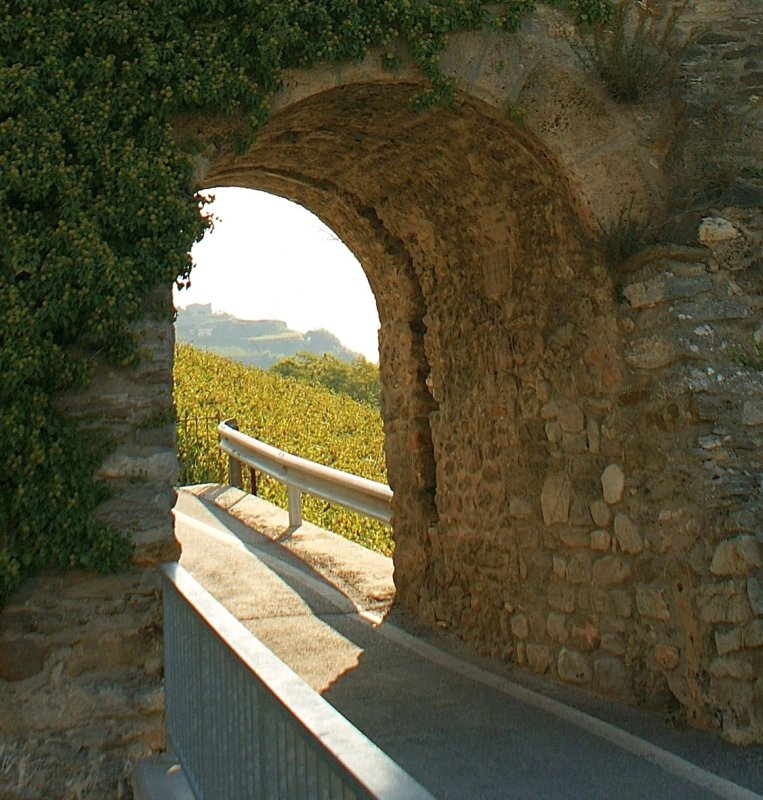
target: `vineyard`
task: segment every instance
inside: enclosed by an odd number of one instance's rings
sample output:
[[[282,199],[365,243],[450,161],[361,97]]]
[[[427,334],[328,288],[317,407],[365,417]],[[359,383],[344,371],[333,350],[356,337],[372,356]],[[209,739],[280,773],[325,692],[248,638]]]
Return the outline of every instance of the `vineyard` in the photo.
[[[216,426],[219,419],[236,417],[241,431],[292,454],[376,481],[386,482],[382,425],[378,411],[367,405],[297,379],[285,378],[180,344],[175,354],[175,401],[178,425],[178,454],[181,465],[180,484],[226,482],[227,458],[218,450]],[[391,554],[393,546],[391,532],[388,527],[306,494],[303,499],[303,516],[307,520],[385,554]],[[257,494],[272,503],[286,508],[286,488],[268,476],[257,473]]]

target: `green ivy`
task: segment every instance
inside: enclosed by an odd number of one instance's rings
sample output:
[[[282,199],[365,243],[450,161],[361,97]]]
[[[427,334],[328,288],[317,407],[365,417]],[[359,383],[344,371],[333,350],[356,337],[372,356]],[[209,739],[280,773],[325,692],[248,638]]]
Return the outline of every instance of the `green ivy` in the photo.
[[[130,323],[140,316],[142,300],[154,286],[187,281],[190,269],[189,250],[207,228],[202,204],[191,187],[190,159],[173,138],[171,121],[184,113],[213,113],[244,123],[249,136],[266,120],[272,96],[280,89],[284,70],[324,62],[362,59],[371,48],[387,48],[397,37],[405,41],[431,86],[421,103],[448,102],[453,92],[437,67],[449,33],[491,24],[514,31],[533,0],[510,0],[497,4],[473,0],[93,0],[0,0],[0,354],[2,414],[0,418],[0,602],[22,577],[44,567],[120,568],[130,556],[126,537],[92,522],[92,513],[104,494],[92,477],[103,452],[78,435],[76,423],[56,411],[56,398],[87,380],[89,353],[126,364],[131,356]],[[578,19],[589,21],[608,6],[608,0],[570,0]]]

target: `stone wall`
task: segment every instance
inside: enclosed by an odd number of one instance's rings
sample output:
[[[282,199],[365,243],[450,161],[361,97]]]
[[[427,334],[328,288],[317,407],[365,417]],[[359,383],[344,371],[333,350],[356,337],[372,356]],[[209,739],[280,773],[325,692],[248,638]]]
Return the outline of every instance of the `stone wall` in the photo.
[[[99,510],[100,518],[129,532],[136,546],[131,568],[123,574],[102,576],[79,572],[36,576],[12,596],[0,614],[0,795],[4,798],[131,798],[129,769],[136,758],[164,747],[160,590],[156,564],[179,556],[170,518],[177,472],[172,407],[172,360],[174,339],[169,291],[163,288],[146,301],[146,320],[136,327],[142,359],[137,369],[126,371],[99,364],[89,387],[64,399],[63,406],[82,421],[83,435],[94,429],[107,434],[116,447],[98,473],[112,487],[113,495]]]
[[[699,727],[718,727],[737,744],[761,740],[763,729],[761,566],[763,562],[761,462],[763,363],[752,343],[761,340],[763,218],[758,212],[728,209],[724,213],[734,224],[706,221],[700,232],[704,248],[656,247],[635,258],[614,276],[616,297],[604,293],[611,279],[594,271],[562,289],[567,309],[556,307],[546,282],[544,302],[557,313],[531,315],[517,335],[465,337],[455,318],[430,329],[430,358],[439,410],[433,417],[439,522],[428,531],[429,560],[417,594],[402,593],[430,621],[453,630],[486,653],[528,665],[534,671],[660,709]],[[512,302],[523,304],[515,283]]]

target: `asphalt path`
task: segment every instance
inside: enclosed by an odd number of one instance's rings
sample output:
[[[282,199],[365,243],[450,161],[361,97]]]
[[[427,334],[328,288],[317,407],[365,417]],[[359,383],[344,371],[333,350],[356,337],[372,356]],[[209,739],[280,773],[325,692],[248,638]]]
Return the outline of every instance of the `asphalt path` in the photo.
[[[286,514],[257,499],[217,487],[196,487],[180,493],[175,513],[177,535],[184,549],[180,563],[251,631],[342,714],[440,800],[577,799],[668,800],[693,799],[763,800],[763,748],[733,748],[712,734],[671,728],[660,716],[607,703],[591,695],[561,687],[502,663],[479,657],[443,633],[421,629],[389,605],[393,595],[389,560],[307,524],[296,531],[287,531]]]

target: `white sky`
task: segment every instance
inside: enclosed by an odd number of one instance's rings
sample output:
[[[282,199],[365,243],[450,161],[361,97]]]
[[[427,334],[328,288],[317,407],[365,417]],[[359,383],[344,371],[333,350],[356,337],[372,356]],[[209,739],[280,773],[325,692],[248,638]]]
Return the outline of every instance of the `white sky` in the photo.
[[[374,298],[360,264],[342,242],[315,216],[297,204],[262,192],[238,188],[218,188],[210,190],[216,199],[210,207],[215,216],[215,228],[191,251],[195,264],[189,289],[175,292],[175,304],[179,309],[194,303],[211,303],[214,312],[227,312],[243,319],[281,319],[292,329],[303,332],[323,327],[335,334],[343,344],[378,363],[377,333],[379,324]]]

